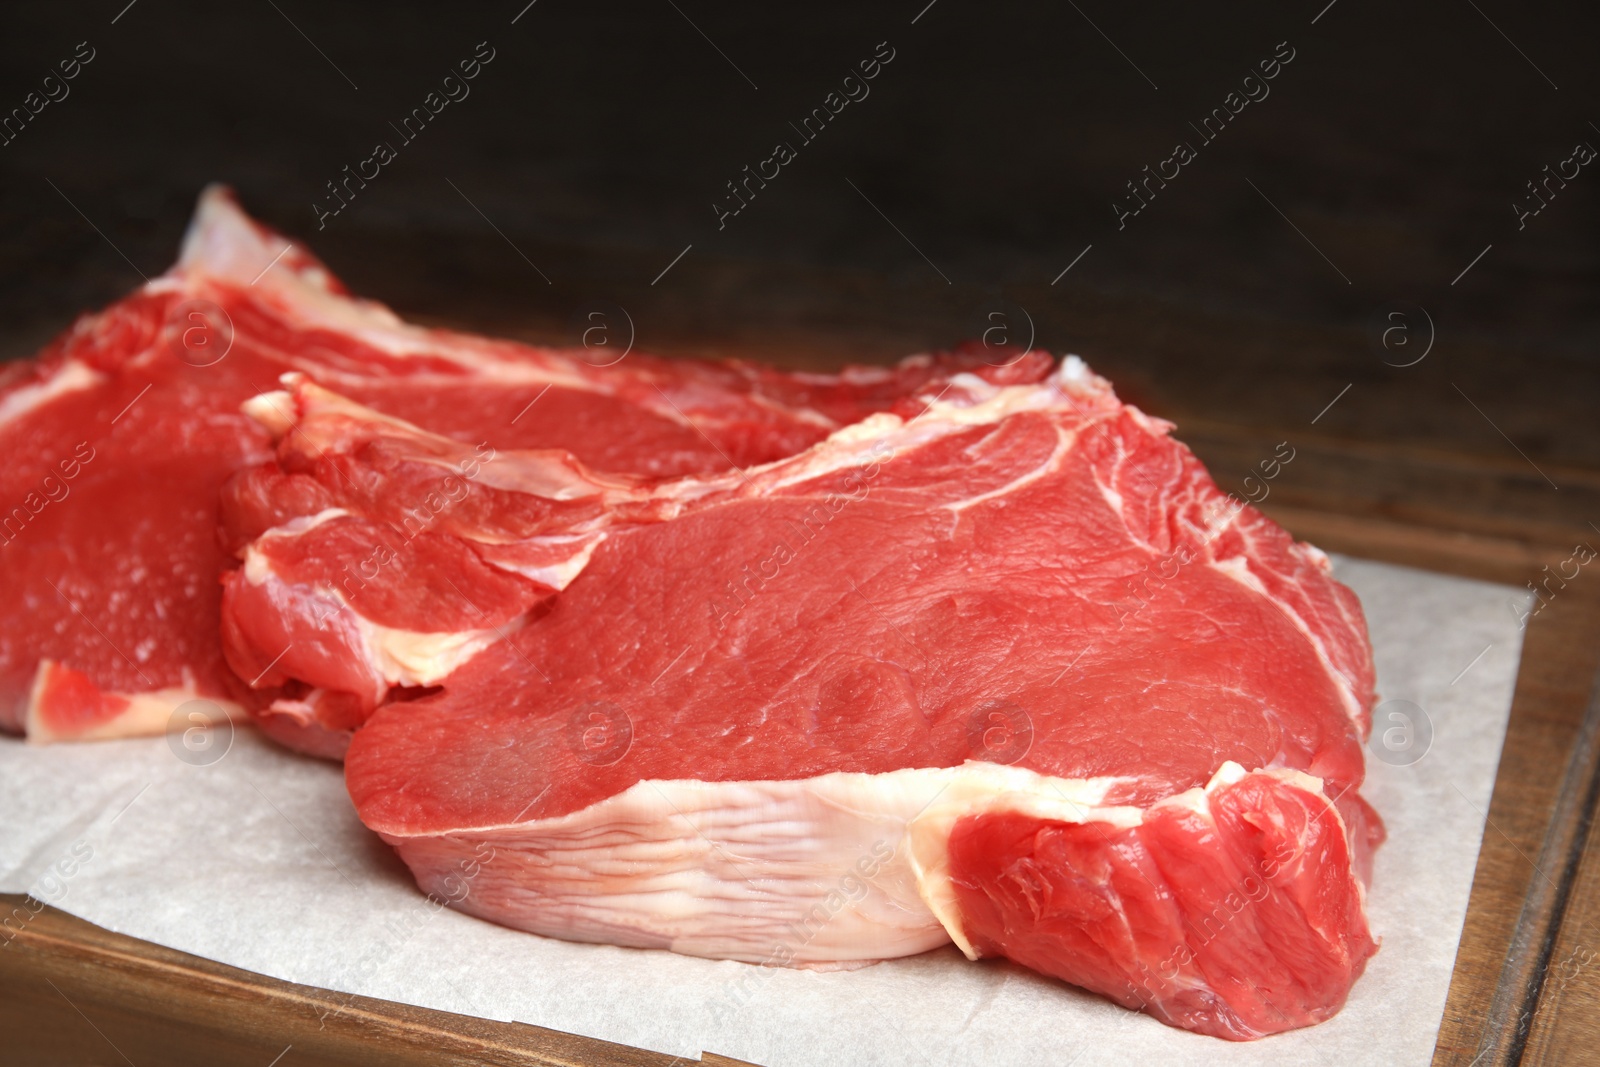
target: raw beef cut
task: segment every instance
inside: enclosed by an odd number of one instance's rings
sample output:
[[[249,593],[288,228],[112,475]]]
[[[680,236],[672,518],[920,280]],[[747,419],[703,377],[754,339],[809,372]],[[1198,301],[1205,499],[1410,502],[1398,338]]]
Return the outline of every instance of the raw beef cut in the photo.
[[[334,446],[346,494],[255,538],[229,591],[260,593],[230,612],[230,626],[269,616],[288,628],[378,698],[388,676],[364,627],[388,617],[406,650],[470,649],[423,689],[377,706],[348,745],[346,779],[361,819],[397,849],[424,889],[481,917],[541,934],[775,964],[825,964],[912,954],[952,941],[971,956],[1001,955],[1193,1030],[1241,1040],[1319,1021],[1336,1012],[1375,947],[1364,916],[1365,883],[1382,824],[1359,795],[1374,679],[1361,609],[1319,553],[1219,491],[1190,452],[1070,356],[1045,380],[1009,384],[958,373],[783,460],[672,479],[604,476],[561,454],[507,450],[473,467],[472,449],[380,417],[299,381],[288,400],[309,438]],[[330,563],[371,544],[371,525],[453,476],[459,502],[426,532],[435,539],[352,598],[327,600]],[[417,612],[443,625],[424,633],[405,618]],[[513,591],[519,566],[533,593]]]
[[[0,377],[1,493],[0,580],[11,595],[0,618],[0,725],[41,740],[145,733],[243,707],[286,744],[345,761],[356,812],[408,863],[421,888],[472,914],[540,934],[779,965],[837,966],[956,945],[971,958],[1002,956],[1194,1031],[1243,1040],[1328,1019],[1374,953],[1364,894],[1383,824],[1359,794],[1375,679],[1360,606],[1318,552],[1219,491],[1191,453],[1076,360],[1020,351],[992,366],[972,352],[825,375],[630,355],[623,363],[417,327],[349,294],[305,251],[245,218],[221,190],[205,194],[177,267]],[[715,1006],[737,1011],[749,988],[735,982]]]
[[[270,439],[238,406],[292,366],[229,343],[225,315],[216,310],[231,279],[207,260],[206,231],[230,222],[222,195],[205,200],[178,267],[102,313],[84,316],[33,361],[7,366],[0,392],[0,450],[8,459],[0,473],[0,586],[7,592],[0,622],[0,726],[43,740],[165,731],[176,708],[209,714],[232,694],[216,631],[220,594],[216,578],[227,559],[216,540],[216,494],[237,468],[270,456]],[[304,272],[311,286],[322,280],[311,260],[289,253],[275,267],[279,278]],[[250,273],[259,271],[279,249],[275,247]],[[263,292],[279,283],[263,278]]]
[[[938,376],[974,361],[973,357],[915,358],[893,368],[853,368],[836,375],[797,375],[741,362],[664,361],[635,353],[616,365],[609,351],[558,351],[406,325],[383,306],[352,298],[318,261],[297,245],[245,217],[223,188],[205,192],[175,268],[101,313],[84,316],[34,360],[8,366],[0,380],[0,568],[0,727],[40,741],[151,733],[263,704],[277,694],[256,692],[226,667],[219,638],[220,575],[238,545],[217,541],[219,494],[237,473],[272,465],[272,439],[240,406],[293,371],[432,431],[487,448],[562,448],[593,468],[656,476],[723,470],[789,456]]]

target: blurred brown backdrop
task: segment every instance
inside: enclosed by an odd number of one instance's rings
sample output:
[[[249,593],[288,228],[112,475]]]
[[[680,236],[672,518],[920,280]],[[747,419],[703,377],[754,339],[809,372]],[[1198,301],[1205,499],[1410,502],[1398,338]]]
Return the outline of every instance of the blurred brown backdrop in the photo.
[[[108,3],[12,7],[0,38],[0,106],[15,107],[86,40],[96,58],[0,152],[0,353],[25,355],[82,310],[102,305],[170,263],[195,194],[209,180],[232,183],[251,212],[311,244],[353,288],[423,320],[574,343],[574,311],[599,298],[627,308],[643,349],[757,357],[812,367],[890,358],[979,334],[990,308],[1024,309],[1037,344],[1081,353],[1142,405],[1177,420],[1226,483],[1282,438],[1340,449],[1344,467],[1323,477],[1315,458],[1277,490],[1279,502],[1346,506],[1491,536],[1524,537],[1496,517],[1542,522],[1553,545],[1600,517],[1600,437],[1592,414],[1600,393],[1596,167],[1584,167],[1520,228],[1515,205],[1582,141],[1600,147],[1592,50],[1598,16],[1577,5],[1307,3],[1207,5],[837,4],[758,6],[663,0],[622,4],[353,5],[274,0],[232,5],[114,0]],[[393,127],[482,42],[495,58],[408,144]],[[792,128],[883,43],[895,56],[810,144]],[[320,233],[314,204],[382,139],[399,153]],[[1210,144],[1194,130],[1256,67],[1286,48],[1295,56]],[[714,205],[782,139],[798,156],[721,230]],[[1184,140],[1199,154],[1121,230],[1113,204]],[[1459,464],[1504,474],[1488,520],[1460,514],[1482,490],[1459,479]],[[1394,480],[1396,455],[1424,472]]]

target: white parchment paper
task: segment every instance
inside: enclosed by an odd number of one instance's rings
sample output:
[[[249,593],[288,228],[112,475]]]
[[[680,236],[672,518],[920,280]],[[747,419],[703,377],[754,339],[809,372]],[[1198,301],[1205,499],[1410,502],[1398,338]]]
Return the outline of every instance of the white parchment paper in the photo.
[[[1390,838],[1378,854],[1369,915],[1382,944],[1340,1016],[1323,1025],[1240,1045],[1176,1030],[1003,961],[968,962],[953,948],[849,971],[797,971],[552,940],[504,929],[428,904],[396,857],[356,820],[336,765],[289,754],[242,728],[221,760],[201,766],[179,760],[169,739],[40,747],[0,740],[0,892],[26,892],[102,927],[290,981],[496,1019],[516,1020],[693,1058],[703,1049],[776,1067],[823,1065],[1101,1064],[1428,1064],[1445,1001],[1522,648],[1515,606],[1527,595],[1510,588],[1341,558],[1337,574],[1361,596],[1371,627],[1382,700],[1374,728],[1388,762],[1372,757],[1366,794],[1387,822]]]

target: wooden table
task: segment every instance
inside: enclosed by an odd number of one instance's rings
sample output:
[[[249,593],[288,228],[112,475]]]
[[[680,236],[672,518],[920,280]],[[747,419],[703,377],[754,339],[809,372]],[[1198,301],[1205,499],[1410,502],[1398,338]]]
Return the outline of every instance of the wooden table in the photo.
[[[1568,557],[1578,542],[1600,544],[1600,439],[1594,432],[1595,374],[1566,367],[1567,388],[1549,389],[1550,375],[1505,374],[1511,352],[1465,342],[1409,368],[1386,367],[1362,331],[1297,325],[1133,297],[1049,289],[1042,285],[1007,290],[1007,299],[1040,310],[1048,344],[1078,350],[1146,410],[1171,418],[1224,487],[1234,486],[1281,440],[1298,451],[1263,508],[1293,532],[1330,550],[1521,586]],[[1585,569],[1529,624],[1508,732],[1434,1063],[1444,1065],[1600,1063],[1600,835],[1589,832],[1600,784],[1600,711],[1594,685],[1600,654],[1600,567]],[[47,908],[0,955],[0,1014],[8,1062],[33,1063],[285,1063],[672,1064],[665,1056],[519,1024],[503,1024],[362,998],[323,1021],[318,1016],[347,1000],[123,937]],[[604,261],[574,247],[560,251],[568,291],[606,294],[630,309],[642,347],[668,354],[743,355],[793,366],[832,367],[845,360],[884,360],[970,333],[970,309],[941,287],[699,256],[676,267],[674,288],[648,286],[660,263],[611,250]],[[473,276],[474,252],[429,243],[426,254],[458,270],[448,299],[406,286],[420,271],[418,246],[370,247],[383,236],[366,233],[367,250],[345,267],[356,291],[385,295],[413,316],[546,341],[571,340],[570,309],[546,295],[529,302],[491,271]],[[704,1063],[736,1062],[707,1053]]]

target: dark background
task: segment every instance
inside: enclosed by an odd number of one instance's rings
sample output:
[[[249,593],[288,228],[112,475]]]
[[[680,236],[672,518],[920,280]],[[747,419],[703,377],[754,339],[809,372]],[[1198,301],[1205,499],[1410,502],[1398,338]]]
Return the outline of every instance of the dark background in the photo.
[[[1361,0],[1190,5],[902,3],[769,6],[704,2],[356,5],[257,0],[227,5],[115,0],[106,3],[10,6],[0,36],[0,107],[13,107],[85,39],[98,55],[0,156],[0,353],[24,355],[72,319],[137,285],[170,264],[197,192],[210,180],[233,184],[248,211],[310,244],[352,288],[416,318],[548,341],[574,341],[573,311],[597,298],[628,308],[642,349],[740,355],[815,367],[889,358],[973,336],[998,300],[1027,310],[1040,345],[1080,352],[1138,402],[1182,422],[1202,444],[1213,425],[1260,427],[1245,453],[1285,436],[1468,453],[1543,491],[1600,467],[1596,213],[1600,166],[1590,165],[1519,233],[1513,206],[1543,169],[1600,140],[1593,9],[1487,0],[1394,5]],[[1120,233],[1111,203],[1180,139],[1283,40],[1297,56],[1253,103]],[[801,146],[790,126],[885,40],[896,57],[812,144]],[[390,128],[483,40],[497,56],[411,145]],[[720,233],[711,204],[783,138],[800,156]],[[319,233],[312,204],[381,139],[400,156]],[[1375,340],[1387,311],[1407,307],[1412,348],[1384,350]],[[1436,325],[1436,343],[1423,363],[1399,369],[1425,342],[1418,305]],[[1313,426],[1310,420],[1347,384],[1353,388]]]

